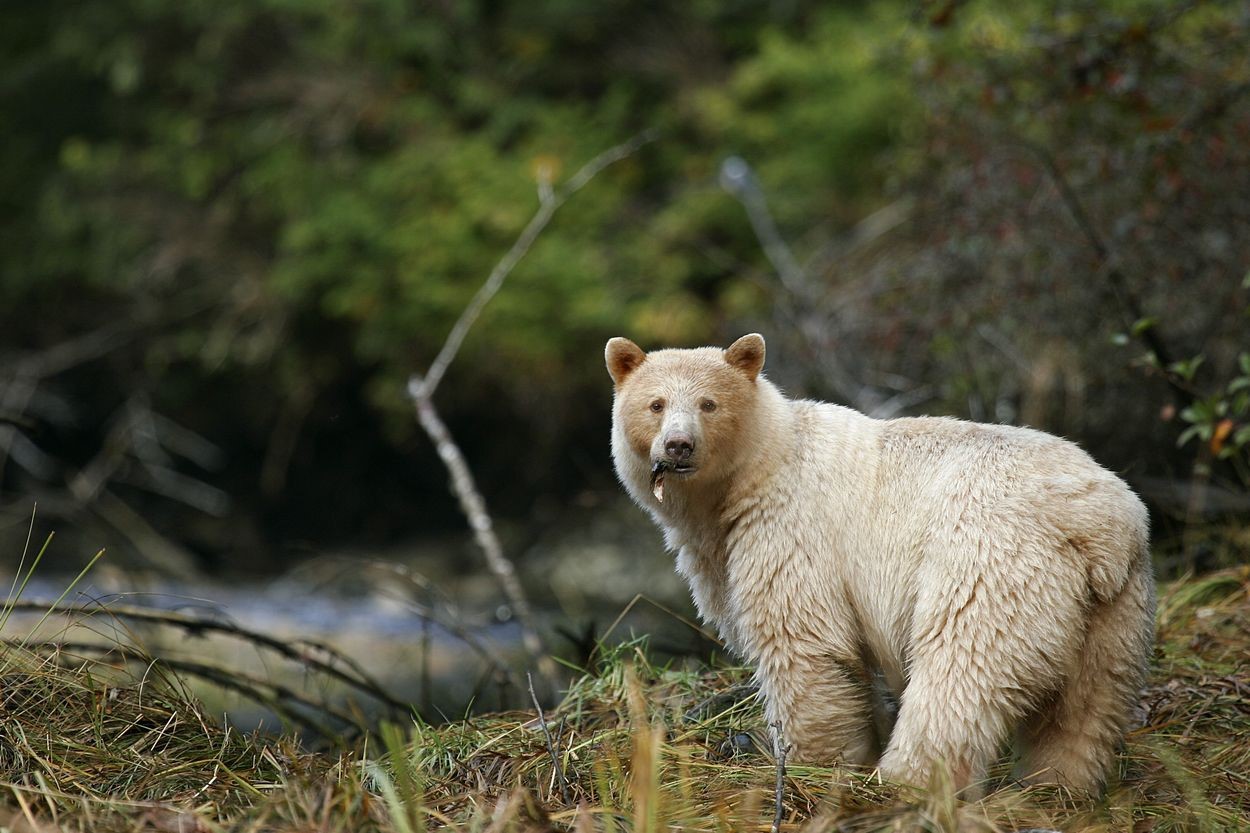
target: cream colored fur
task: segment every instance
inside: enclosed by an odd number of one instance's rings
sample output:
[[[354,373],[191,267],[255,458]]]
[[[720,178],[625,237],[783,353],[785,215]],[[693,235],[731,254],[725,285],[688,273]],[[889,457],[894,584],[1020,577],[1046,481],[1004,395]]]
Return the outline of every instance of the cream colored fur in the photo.
[[[941,760],[961,787],[977,783],[1011,737],[1019,746],[1018,778],[1097,790],[1109,772],[1139,691],[1153,640],[1154,593],[1145,507],[1124,483],[1068,441],[1030,429],[930,418],[877,420],[837,405],[788,399],[759,373],[764,357],[764,339],[752,334],[727,349],[663,350],[645,354],[625,338],[609,341],[606,358],[615,386],[612,450],[618,476],[631,495],[658,523],[703,617],[717,627],[729,646],[755,664],[769,722],[780,721],[797,760],[878,765],[887,778],[923,784]],[[667,458],[666,441],[685,433],[692,439],[691,474],[666,473],[663,503],[650,490],[652,461]],[[900,704],[891,736],[879,739],[873,723],[872,673],[881,672]]]

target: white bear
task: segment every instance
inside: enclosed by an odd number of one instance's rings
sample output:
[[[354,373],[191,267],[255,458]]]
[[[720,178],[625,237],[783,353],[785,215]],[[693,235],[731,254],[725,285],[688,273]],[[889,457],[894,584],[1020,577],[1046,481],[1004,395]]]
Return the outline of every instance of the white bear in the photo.
[[[605,360],[615,384],[612,449],[617,475],[630,494],[658,523],[704,619],[716,626],[728,645],[754,663],[769,722],[779,721],[798,761],[878,765],[884,777],[923,785],[940,761],[961,788],[978,783],[1009,738],[1019,745],[1018,778],[1097,791],[1104,783],[1140,692],[1153,643],[1154,595],[1146,509],[1125,483],[1070,442],[1030,429],[925,417],[877,420],[842,406],[787,398],[763,376],[765,339],[752,333],[727,348],[669,349],[646,353],[624,337],[608,341]],[[877,737],[872,702],[873,674],[880,674],[899,702],[897,720],[888,738]]]

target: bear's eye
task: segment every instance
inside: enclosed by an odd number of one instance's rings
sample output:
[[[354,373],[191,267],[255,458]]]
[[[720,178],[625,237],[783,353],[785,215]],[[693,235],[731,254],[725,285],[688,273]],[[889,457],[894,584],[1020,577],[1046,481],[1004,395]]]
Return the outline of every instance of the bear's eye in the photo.
[[[658,413],[662,411],[664,407],[664,404],[662,400],[656,400],[650,403],[650,410],[655,413]]]
[[[706,413],[710,413],[716,410],[718,404],[714,401],[709,399],[704,399],[700,404],[701,409]]]

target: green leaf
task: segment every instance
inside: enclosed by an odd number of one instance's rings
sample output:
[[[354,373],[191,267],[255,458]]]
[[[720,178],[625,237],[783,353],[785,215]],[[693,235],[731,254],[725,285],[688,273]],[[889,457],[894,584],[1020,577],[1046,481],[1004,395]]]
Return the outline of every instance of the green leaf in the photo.
[[[1214,422],[1219,414],[1218,401],[1207,399],[1193,401],[1191,405],[1183,409],[1180,413],[1181,418],[1193,424],[1206,424]]]
[[[1168,365],[1168,370],[1187,381],[1192,381],[1198,369],[1206,358],[1200,354],[1186,360],[1175,361]]]
[[[1177,440],[1177,447],[1183,447],[1192,439],[1200,433],[1202,426],[1196,425],[1192,425],[1180,434]]]
[[[1131,328],[1131,334],[1135,337],[1139,337],[1147,331],[1155,327],[1158,323],[1157,317],[1143,317],[1135,322]]]

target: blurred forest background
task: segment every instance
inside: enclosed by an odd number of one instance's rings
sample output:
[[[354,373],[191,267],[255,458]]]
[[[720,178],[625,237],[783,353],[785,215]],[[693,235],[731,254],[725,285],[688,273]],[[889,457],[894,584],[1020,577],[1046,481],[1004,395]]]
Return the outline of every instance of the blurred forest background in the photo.
[[[35,499],[39,528],[62,536],[45,569],[76,569],[101,545],[115,565],[160,576],[271,576],[331,552],[411,559],[428,549],[449,571],[482,572],[442,464],[414,419],[405,380],[428,366],[460,312],[536,210],[542,183],[563,181],[597,153],[649,130],[655,139],[596,177],[559,211],[472,331],[435,398],[523,572],[557,541],[588,558],[601,538],[656,553],[661,541],[616,486],[607,449],[611,390],[601,357],[606,338],[626,334],[645,347],[721,344],[755,329],[769,338],[769,374],[790,393],[849,404],[874,414],[934,413],[1035,426],[1077,440],[1149,499],[1165,573],[1248,560],[1250,545],[1250,6],[1239,0],[1075,2],[597,2],[485,0],[12,0],[0,31],[0,475],[5,561],[17,562]],[[626,558],[629,595],[654,582]]]

